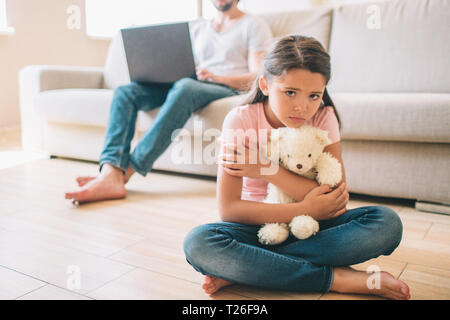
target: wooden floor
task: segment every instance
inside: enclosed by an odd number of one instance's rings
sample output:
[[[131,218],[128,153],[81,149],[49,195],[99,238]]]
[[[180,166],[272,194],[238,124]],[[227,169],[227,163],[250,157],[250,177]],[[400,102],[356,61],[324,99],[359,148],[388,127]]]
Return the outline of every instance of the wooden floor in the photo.
[[[123,200],[95,203],[76,207],[64,198],[64,191],[75,187],[75,177],[80,174],[95,174],[97,169],[95,164],[58,159],[41,159],[27,162],[0,170],[0,299],[378,299],[370,296],[334,294],[298,294],[290,292],[257,289],[240,285],[231,286],[210,297],[203,292],[200,284],[204,278],[192,269],[185,260],[182,248],[183,238],[190,229],[197,225],[218,220],[214,181],[152,172],[145,178],[137,176],[127,185],[128,197]],[[388,205],[398,212],[404,225],[404,237],[399,247],[391,256],[378,258],[356,266],[361,271],[374,264],[410,285],[412,299],[450,299],[450,216],[419,212],[412,208],[410,202],[366,197],[353,195],[349,208],[374,204]]]

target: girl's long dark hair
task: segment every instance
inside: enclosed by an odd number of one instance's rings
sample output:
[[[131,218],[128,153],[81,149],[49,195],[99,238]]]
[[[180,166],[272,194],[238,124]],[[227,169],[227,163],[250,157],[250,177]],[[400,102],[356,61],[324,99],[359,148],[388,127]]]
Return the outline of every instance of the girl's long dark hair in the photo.
[[[282,38],[276,42],[268,53],[265,59],[260,76],[264,75],[269,82],[271,78],[280,76],[290,69],[304,69],[314,73],[320,73],[325,77],[327,85],[330,79],[331,75],[330,57],[319,41],[312,37],[296,35],[290,35]],[[245,100],[244,104],[251,104],[265,101],[268,97],[263,94],[259,87],[257,79],[248,93]],[[322,107],[329,106],[333,108],[340,127],[341,122],[335,106],[325,87]]]

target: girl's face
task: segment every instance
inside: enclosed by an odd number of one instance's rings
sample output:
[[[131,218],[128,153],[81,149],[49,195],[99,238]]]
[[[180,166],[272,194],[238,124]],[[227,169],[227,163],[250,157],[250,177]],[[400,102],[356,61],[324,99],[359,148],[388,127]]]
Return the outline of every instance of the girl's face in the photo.
[[[314,73],[304,69],[291,69],[279,77],[275,77],[269,81],[263,76],[259,78],[259,86],[264,95],[268,96],[265,106],[266,115],[269,122],[274,128],[283,127],[293,127],[297,128],[304,124],[314,116],[320,106],[326,85],[326,79],[322,74]]]

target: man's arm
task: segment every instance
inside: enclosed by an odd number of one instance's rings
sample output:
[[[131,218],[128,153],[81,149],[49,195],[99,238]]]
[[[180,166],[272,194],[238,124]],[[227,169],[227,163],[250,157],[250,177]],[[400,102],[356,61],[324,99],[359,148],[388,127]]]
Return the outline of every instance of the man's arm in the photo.
[[[241,91],[248,91],[256,78],[259,72],[265,57],[265,51],[260,51],[258,52],[250,52],[248,59],[249,68],[249,72],[240,75],[226,76],[222,76],[216,75],[212,73],[207,70],[198,70],[197,77],[201,80],[206,80],[226,85],[234,89]]]

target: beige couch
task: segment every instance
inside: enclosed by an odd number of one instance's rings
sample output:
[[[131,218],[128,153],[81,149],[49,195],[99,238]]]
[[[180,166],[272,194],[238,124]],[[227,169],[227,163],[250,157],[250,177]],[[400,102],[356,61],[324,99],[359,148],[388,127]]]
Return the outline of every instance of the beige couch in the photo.
[[[342,137],[343,155],[350,191],[363,194],[403,198],[450,204],[450,76],[448,31],[450,26],[447,14],[450,8],[448,0],[391,0],[384,2],[369,3],[286,13],[264,15],[276,37],[291,33],[315,36],[328,49],[332,57],[332,79],[328,87],[342,119]],[[44,150],[52,155],[78,159],[97,160],[102,149],[105,130],[114,89],[129,82],[121,38],[117,36],[112,41],[104,68],[51,66],[28,66],[20,71],[20,94],[23,140],[25,149]],[[203,130],[214,128],[220,129],[226,113],[239,102],[240,96],[215,101],[191,117],[185,128],[193,133],[195,123],[201,123]],[[180,172],[216,176],[216,164],[175,164],[171,159],[172,145],[155,164],[154,168]],[[149,127],[158,110],[139,114],[136,139]],[[448,211],[448,205],[442,205],[440,211]],[[205,146],[212,142],[204,141]]]

